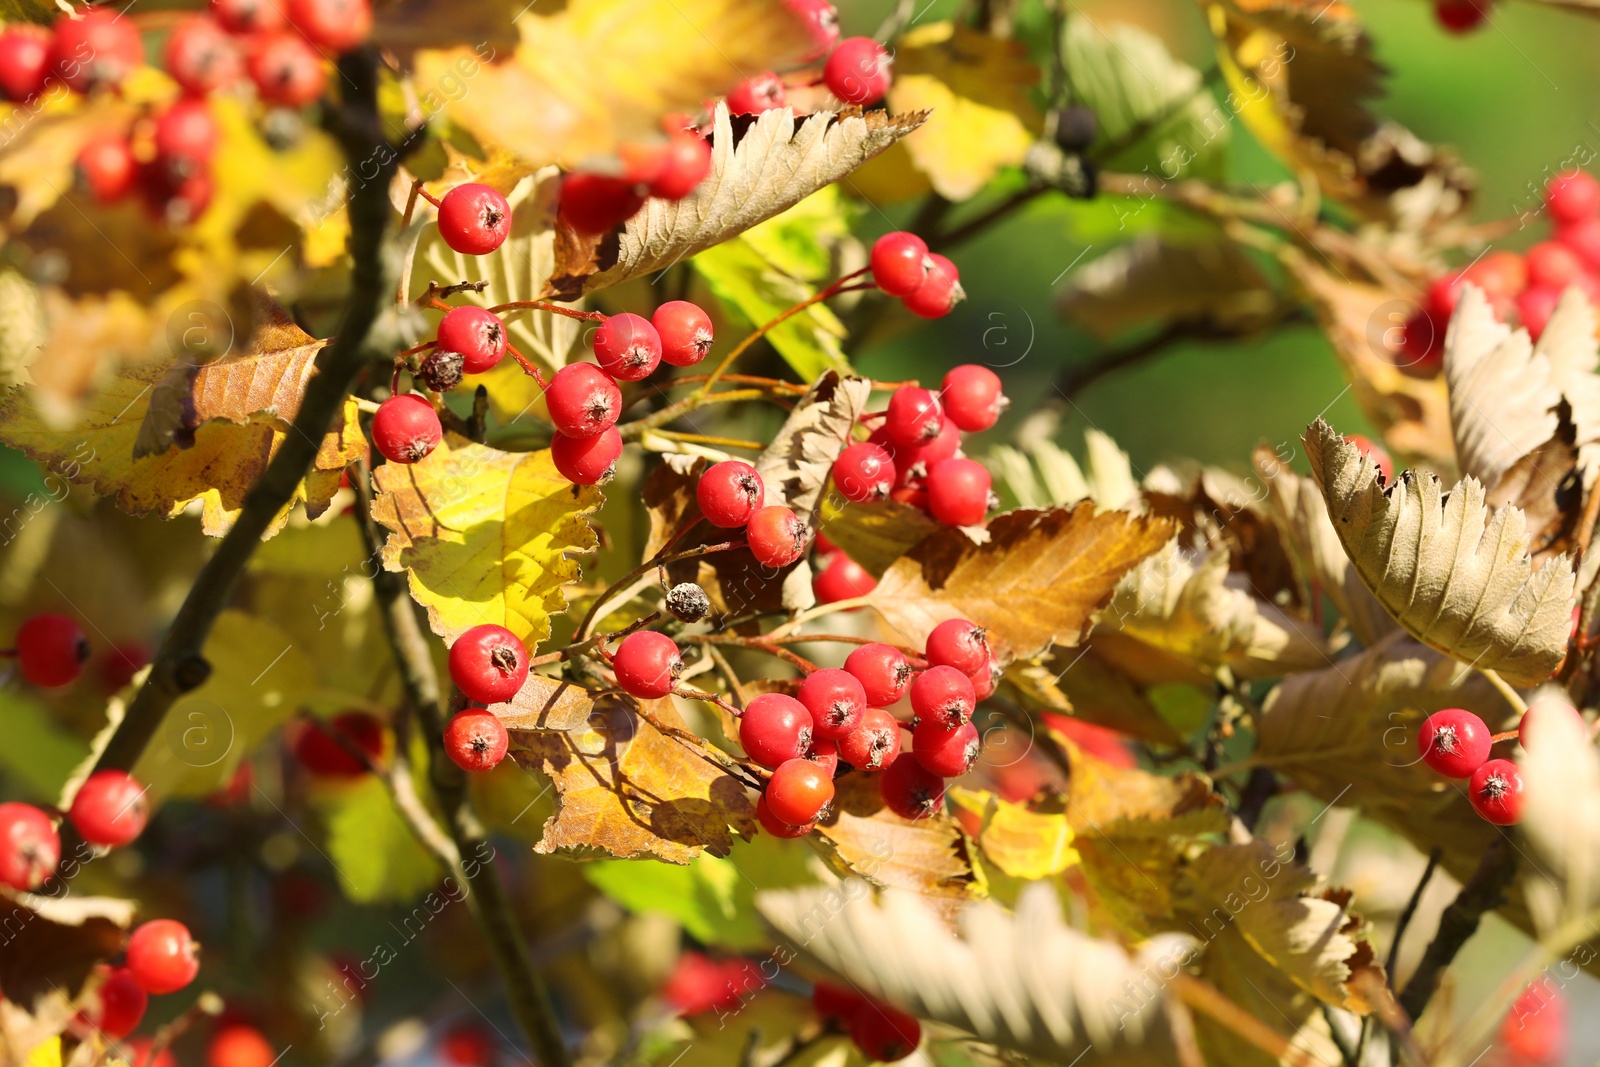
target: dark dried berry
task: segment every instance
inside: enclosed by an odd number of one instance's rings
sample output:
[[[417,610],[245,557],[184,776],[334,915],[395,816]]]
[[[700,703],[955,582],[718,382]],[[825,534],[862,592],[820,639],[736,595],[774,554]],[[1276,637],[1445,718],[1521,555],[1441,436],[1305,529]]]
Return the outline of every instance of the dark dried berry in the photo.
[[[666,598],[666,609],[676,618],[687,623],[697,622],[705,618],[710,612],[710,602],[704,589],[696,583],[686,582],[674,586],[669,591]]]
[[[422,361],[417,376],[427,388],[435,392],[446,392],[458,385],[463,377],[464,357],[461,353],[437,348]]]

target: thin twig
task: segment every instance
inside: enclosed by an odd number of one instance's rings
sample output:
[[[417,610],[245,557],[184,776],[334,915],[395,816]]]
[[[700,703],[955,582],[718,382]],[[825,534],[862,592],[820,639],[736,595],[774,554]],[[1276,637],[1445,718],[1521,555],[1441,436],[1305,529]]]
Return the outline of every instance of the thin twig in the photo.
[[[1426,866],[1408,901],[1398,918],[1386,961],[1385,972],[1393,983],[1396,964],[1402,939],[1420,903],[1421,899],[1437,868],[1442,855],[1442,850],[1436,846],[1430,852]]]
[[[1329,1067],[1323,1061],[1293,1046],[1289,1039],[1247,1012],[1206,982],[1180,973],[1169,982],[1170,991],[1191,1008],[1209,1017],[1271,1056],[1294,1067]]]
[[[740,540],[704,545],[674,553],[665,553],[665,548],[612,584],[595,599],[576,631],[575,640],[586,640],[601,611],[616,594],[618,590],[625,588],[658,566],[728,550],[744,547],[747,542]]]
[[[1399,998],[1399,1004],[1409,1019],[1415,1021],[1421,1016],[1436,989],[1439,976],[1477,929],[1483,914],[1499,906],[1516,873],[1516,855],[1504,836],[1495,839],[1486,851],[1476,871],[1441,915],[1436,933]]]
[[[1487,679],[1502,696],[1519,717],[1527,712],[1527,705],[1520,695],[1494,669],[1478,667],[1476,669]]]

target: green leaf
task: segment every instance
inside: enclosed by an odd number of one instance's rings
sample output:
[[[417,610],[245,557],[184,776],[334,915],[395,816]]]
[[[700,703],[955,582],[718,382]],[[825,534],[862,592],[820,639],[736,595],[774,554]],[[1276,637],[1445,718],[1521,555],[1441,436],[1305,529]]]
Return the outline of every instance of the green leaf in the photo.
[[[435,884],[440,877],[440,869],[432,855],[425,851],[396,811],[388,791],[379,779],[370,775],[351,785],[331,785],[319,800],[326,816],[328,853],[346,898],[358,903],[411,900]]]
[[[5,724],[5,743],[0,746],[0,765],[9,780],[20,786],[36,800],[54,802],[76,766],[88,756],[88,745],[60,728],[48,710],[36,702],[14,691],[0,692],[0,718]]]

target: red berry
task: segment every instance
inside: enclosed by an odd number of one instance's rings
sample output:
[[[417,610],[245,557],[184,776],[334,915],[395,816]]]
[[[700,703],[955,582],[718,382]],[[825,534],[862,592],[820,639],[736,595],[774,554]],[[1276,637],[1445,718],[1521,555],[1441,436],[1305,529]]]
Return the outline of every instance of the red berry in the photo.
[[[1552,729],[1551,722],[1560,716],[1569,719],[1577,729],[1587,736],[1588,726],[1576,708],[1560,699],[1543,699],[1531,705],[1518,724],[1518,739],[1523,749],[1532,750],[1531,739]]]
[[[15,102],[23,102],[43,90],[50,66],[51,35],[42,28],[27,24],[13,24],[0,31],[0,97]]]
[[[843,40],[836,46],[825,64],[823,78],[830,92],[847,104],[863,107],[879,101],[888,90],[892,79],[892,56],[877,42],[869,38],[856,37]]]
[[[387,460],[404,465],[420,461],[432,452],[442,440],[443,430],[437,412],[427,399],[417,394],[400,394],[391,397],[380,405],[372,420],[371,432],[374,445]]]
[[[1455,34],[1462,34],[1476,29],[1487,20],[1489,8],[1492,0],[1435,0],[1434,7],[1435,17],[1443,29]]]
[[[931,253],[928,258],[932,264],[923,285],[902,300],[908,310],[923,318],[939,318],[949,314],[955,304],[965,298],[965,293],[959,282],[959,272],[954,263],[942,255]]]
[[[946,419],[938,435],[927,441],[910,447],[896,445],[889,440],[886,430],[881,426],[868,438],[869,442],[884,448],[892,458],[896,473],[896,488],[920,488],[925,483],[928,472],[937,464],[956,455],[960,448],[961,432],[950,419]]]
[[[616,461],[624,447],[619,431],[613,426],[589,437],[574,438],[558,432],[552,439],[550,448],[553,463],[561,475],[577,485],[592,485],[604,483],[613,475]]]
[[[59,862],[60,842],[58,833],[51,819],[41,809],[19,802],[0,803],[0,882],[14,889],[26,891],[36,888],[50,876]]]
[[[1512,1006],[1502,1023],[1499,1032],[1498,1043],[1505,1058],[1494,1061],[1498,1067],[1555,1067],[1567,1060],[1569,1041],[1567,1000],[1549,980],[1542,980],[1526,988]]]
[[[354,710],[341,713],[325,723],[315,719],[302,722],[291,736],[291,748],[296,759],[314,776],[335,778],[356,778],[368,773],[370,765],[382,761],[386,749],[385,727],[379,719],[363,711]],[[364,754],[365,759],[359,757],[349,749]]]
[[[696,365],[706,357],[713,343],[713,331],[711,319],[703,309],[688,301],[669,301],[656,309],[652,317],[652,324],[661,340],[662,358],[668,364],[681,367]]]
[[[1549,286],[1560,290],[1574,282],[1585,270],[1584,264],[1573,250],[1559,241],[1543,241],[1529,249],[1525,257],[1529,286]]]
[[[316,46],[340,53],[349,51],[364,43],[370,35],[374,23],[370,0],[287,0],[287,14],[290,22]]]
[[[220,1027],[207,1046],[206,1067],[272,1067],[279,1056],[263,1033],[255,1027],[239,1023],[231,1023]]]
[[[705,518],[715,526],[729,529],[744,526],[763,503],[765,494],[763,481],[754,467],[747,463],[736,460],[725,460],[710,467],[700,477],[696,491],[699,507]]]
[[[643,630],[628,635],[620,643],[613,657],[613,667],[619,687],[630,695],[646,699],[661,698],[671,693],[683,671],[683,664],[678,646],[671,637],[657,631]]]
[[[913,730],[912,749],[914,757],[927,770],[944,778],[959,777],[967,772],[979,753],[981,746],[981,739],[976,726],[969,721],[952,728],[934,719],[920,719]]]
[[[153,140],[159,161],[169,174],[179,179],[207,168],[215,155],[220,137],[219,127],[206,101],[197,99],[181,99],[156,118]]]
[[[987,469],[976,461],[964,458],[953,458],[942,461],[930,471],[927,482],[929,511],[940,523],[952,526],[971,526],[982,522],[988,510],[991,477]]]
[[[886,710],[869,706],[864,713],[858,725],[838,742],[840,757],[852,766],[864,771],[878,771],[892,763],[900,751],[900,724]]]
[[[438,224],[441,237],[452,250],[465,255],[485,255],[498,249],[510,232],[512,211],[504,196],[494,189],[480,183],[465,183],[452,188],[441,198],[438,208]]]
[[[478,306],[466,305],[451,309],[441,321],[436,334],[437,349],[459,353],[463,358],[462,370],[469,375],[487,372],[500,362],[507,349],[507,335],[503,321],[494,313]]]
[[[129,1039],[123,1045],[123,1055],[130,1067],[178,1067],[177,1061],[170,1048],[164,1046],[157,1052],[153,1047],[153,1039],[145,1037]]]
[[[903,818],[915,820],[930,817],[942,810],[945,790],[944,779],[923,767],[910,752],[902,752],[888,763],[879,780],[880,795],[889,810]]]
[[[991,654],[985,629],[963,619],[949,619],[939,624],[930,632],[926,642],[925,653],[930,665],[951,667],[964,674],[970,675],[987,666]]]
[[[969,680],[973,685],[975,700],[981,702],[991,696],[995,690],[1000,671],[995,661],[991,655],[978,670],[968,673]]]
[[[829,0],[785,0],[789,9],[802,19],[811,38],[813,47],[801,58],[801,62],[811,62],[824,56],[833,48],[841,35],[837,11]]]
[[[237,35],[273,32],[286,28],[286,16],[279,0],[209,0],[209,8],[211,13],[226,31]]]
[[[15,640],[18,665],[24,678],[33,685],[49,688],[68,684],[77,678],[91,653],[90,645],[77,621],[64,614],[46,613],[27,618],[18,629]]]
[[[899,389],[891,396],[883,425],[884,433],[894,445],[907,448],[926,444],[940,435],[944,424],[944,414],[938,397],[930,391],[917,386],[907,386]]]
[[[773,836],[786,839],[800,838],[816,827],[814,822],[796,826],[789,825],[773,815],[764,795],[758,798],[756,805],[756,816],[763,830]]]
[[[1345,440],[1356,446],[1361,453],[1375,464],[1383,478],[1385,484],[1392,484],[1394,479],[1393,462],[1387,451],[1362,435],[1345,435]]]
[[[813,591],[820,603],[833,603],[868,595],[876,588],[877,582],[864,568],[842,552],[834,554],[813,579]]]
[[[883,500],[888,496],[894,485],[896,477],[895,463],[886,449],[870,442],[858,442],[847,447],[840,453],[832,468],[833,485],[846,500],[859,503]]]
[[[762,766],[774,768],[788,761],[803,758],[810,747],[813,735],[813,724],[809,712],[797,699],[781,694],[769,693],[756,696],[744,710],[739,722],[739,741],[749,758]]]
[[[497,1060],[497,1047],[493,1035],[478,1023],[469,1022],[455,1025],[441,1036],[439,1043],[440,1058],[454,1067],[490,1067]]]
[[[807,527],[790,508],[779,505],[761,507],[751,515],[747,525],[747,543],[757,562],[767,567],[776,569],[786,567],[795,562],[804,554],[807,541]]]
[[[124,1038],[136,1028],[142,1020],[148,1005],[148,994],[138,985],[126,967],[101,967],[104,978],[83,1017],[92,1026],[107,1036],[118,1039]]]
[[[1545,202],[1546,209],[1558,225],[1577,223],[1600,214],[1600,182],[1582,170],[1568,170],[1554,176],[1546,183]]]
[[[880,643],[863,644],[850,653],[843,667],[861,683],[869,704],[875,707],[886,707],[895,703],[904,696],[911,682],[913,670],[905,656],[893,646]]]
[[[567,175],[562,183],[558,213],[560,220],[580,234],[601,235],[630,218],[643,206],[645,198],[634,183],[602,175],[580,172]]]
[[[199,947],[184,924],[171,919],[157,919],[145,923],[131,931],[126,950],[127,968],[132,978],[148,993],[160,995],[175,992],[191,983],[199,971]]]
[[[523,642],[510,630],[495,624],[480,624],[467,630],[450,646],[448,660],[451,677],[457,687],[471,700],[486,704],[508,701],[520,690],[528,675],[528,655]]]
[[[1435,366],[1442,360],[1442,343],[1444,331],[1437,320],[1425,310],[1419,310],[1408,317],[1399,333],[1399,353],[1405,357],[1404,364],[1424,368]]]
[[[303,107],[317,101],[326,89],[327,72],[322,58],[300,34],[286,30],[266,33],[254,41],[247,59],[247,71],[261,98],[268,103],[293,108]]]
[[[607,317],[594,334],[593,348],[600,367],[613,378],[623,381],[636,382],[642,380],[655,370],[662,358],[662,341],[654,326],[641,316],[629,313],[624,313]]]
[[[1522,255],[1513,251],[1500,251],[1487,254],[1462,272],[1460,278],[1481,287],[1490,299],[1513,297],[1528,285],[1527,265]]]
[[[137,173],[137,166],[131,145],[126,137],[117,132],[93,136],[84,144],[76,159],[74,173],[77,187],[92,196],[97,202],[105,204],[114,202],[124,197],[133,189]]]
[[[562,367],[551,380],[545,398],[550,418],[558,431],[568,437],[580,438],[593,436],[614,426],[621,413],[621,392],[616,383],[596,365],[588,363],[575,363]]]
[[[132,69],[145,63],[145,52],[141,36],[132,19],[121,18],[122,12],[110,7],[91,7],[82,10],[80,17],[59,16],[54,23],[51,50],[51,71],[76,92],[86,92],[117,87]]]
[[[814,821],[823,814],[834,798],[835,790],[831,777],[817,764],[807,759],[799,758],[786,761],[777,767],[768,781],[763,795],[769,811],[779,820],[792,826],[803,826]]]
[[[817,764],[831,779],[836,775],[840,759],[838,742],[831,739],[819,739],[813,741],[811,748],[807,753],[806,758]]]
[[[1435,712],[1424,720],[1418,735],[1419,750],[1424,761],[1436,772],[1454,778],[1467,778],[1489,758],[1491,733],[1480,717],[1466,710],[1452,708]]]
[[[857,1009],[850,1018],[848,1025],[852,1040],[867,1059],[880,1062],[892,1062],[910,1056],[921,1042],[921,1026],[915,1018],[888,1005],[869,1001]]]
[[[507,728],[496,715],[484,708],[467,708],[455,715],[446,726],[443,739],[446,752],[457,766],[469,772],[486,772],[497,766],[506,755],[510,743]]]
[[[931,264],[926,243],[916,234],[904,231],[895,231],[878,238],[871,251],[870,264],[875,282],[884,293],[897,297],[906,297],[917,291],[925,281]]]
[[[1516,305],[1520,319],[1532,339],[1537,341],[1558,304],[1562,290],[1548,286],[1530,286],[1516,297]]]
[[[130,775],[124,771],[108,769],[94,772],[83,783],[73,797],[68,817],[84,840],[93,845],[116,847],[126,845],[137,838],[148,822],[149,810],[145,789]]]
[[[946,728],[953,728],[969,721],[975,708],[976,699],[972,684],[967,674],[953,666],[932,666],[918,675],[910,686],[910,698],[912,709],[919,719],[933,721]]]
[[[649,196],[670,200],[679,200],[689,195],[710,173],[712,166],[712,149],[710,144],[696,133],[686,130],[679,130],[670,136],[661,153],[660,170],[648,183]]]
[[[812,1009],[821,1021],[847,1023],[857,1009],[868,1002],[868,998],[852,989],[834,985],[820,980],[814,986],[811,997]]]
[[[194,222],[202,215],[212,199],[215,187],[209,169],[194,170],[186,175],[175,175],[160,159],[141,167],[136,180],[136,186],[146,209],[154,219],[172,228],[180,228]]]
[[[796,696],[810,714],[816,737],[835,740],[845,737],[857,727],[868,705],[867,696],[863,686],[853,675],[843,669],[823,668],[812,672],[801,684]]]
[[[1574,251],[1590,272],[1600,268],[1600,217],[1590,216],[1573,223],[1560,225],[1557,232],[1557,239],[1563,244]]]
[[[1512,761],[1504,759],[1492,759],[1485,762],[1472,773],[1468,788],[1470,802],[1479,815],[1492,824],[1504,826],[1516,824],[1520,819],[1524,792],[1524,785],[1520,770]]]
[[[206,14],[186,16],[172,30],[167,39],[164,51],[164,64],[168,73],[186,93],[202,96],[214,90],[228,86],[244,76],[244,63],[237,44],[228,34],[216,18]]]
[[[972,364],[963,364],[952,369],[944,377],[940,399],[947,418],[961,430],[968,432],[980,432],[993,426],[1008,402],[1002,391],[1002,385],[998,376],[988,368]]]
[[[730,114],[758,114],[765,111],[785,106],[786,94],[782,80],[776,73],[764,72],[742,81],[727,94],[726,101]]]

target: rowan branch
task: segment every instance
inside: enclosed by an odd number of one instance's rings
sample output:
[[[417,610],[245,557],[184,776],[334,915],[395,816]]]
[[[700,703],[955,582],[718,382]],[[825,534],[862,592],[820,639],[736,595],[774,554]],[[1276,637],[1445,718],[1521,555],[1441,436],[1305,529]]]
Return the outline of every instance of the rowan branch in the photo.
[[[1441,915],[1436,933],[1399,998],[1400,1006],[1413,1022],[1420,1017],[1436,989],[1439,975],[1451,962],[1477,929],[1483,914],[1499,906],[1516,873],[1516,856],[1503,835],[1489,846],[1475,872]]]

